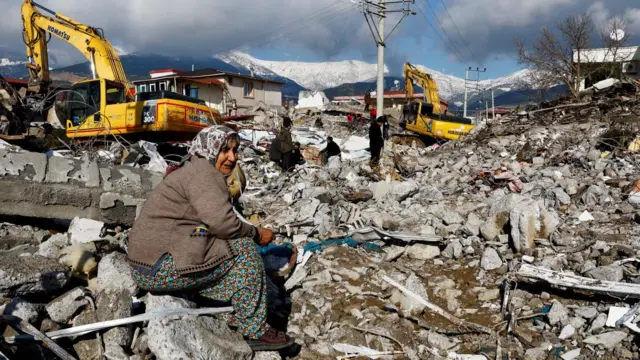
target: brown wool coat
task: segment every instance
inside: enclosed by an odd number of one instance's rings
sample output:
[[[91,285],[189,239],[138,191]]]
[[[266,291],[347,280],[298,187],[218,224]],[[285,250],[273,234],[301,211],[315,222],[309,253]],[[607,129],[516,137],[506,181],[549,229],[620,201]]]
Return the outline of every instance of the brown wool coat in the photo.
[[[128,260],[133,265],[149,269],[166,253],[171,253],[180,274],[185,274],[212,269],[235,255],[226,240],[245,237],[258,239],[258,229],[241,221],[233,211],[225,178],[208,160],[194,156],[179,169],[169,174],[154,190],[143,206],[141,213],[134,223],[129,237],[128,252]],[[193,231],[200,224],[207,225],[212,236],[192,236]]]

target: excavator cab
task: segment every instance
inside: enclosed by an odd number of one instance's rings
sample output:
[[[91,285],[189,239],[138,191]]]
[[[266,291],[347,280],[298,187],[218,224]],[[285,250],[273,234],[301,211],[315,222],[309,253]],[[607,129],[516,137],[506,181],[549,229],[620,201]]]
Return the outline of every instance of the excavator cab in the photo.
[[[59,95],[59,114],[64,118],[67,130],[74,129],[81,126],[90,120],[92,124],[98,124],[105,120],[101,117],[106,113],[107,106],[112,105],[125,103],[127,90],[124,85],[116,82],[102,79],[84,81],[73,85],[71,89],[60,93]]]

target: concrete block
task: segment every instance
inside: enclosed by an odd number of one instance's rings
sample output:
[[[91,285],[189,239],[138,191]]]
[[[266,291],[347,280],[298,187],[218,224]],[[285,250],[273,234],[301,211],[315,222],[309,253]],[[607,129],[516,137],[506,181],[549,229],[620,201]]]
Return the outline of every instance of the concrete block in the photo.
[[[50,291],[54,291],[62,288],[67,284],[70,278],[70,272],[67,267],[52,260],[36,255],[25,257],[17,257],[10,253],[0,253],[0,288],[0,296],[7,297],[19,296],[42,293]]]
[[[135,207],[141,204],[146,200],[142,199],[137,199],[130,195],[123,195],[118,193],[109,192],[101,194],[100,199],[99,205],[100,209],[107,209],[112,208],[116,206],[116,202],[118,201],[122,202],[125,206],[130,206]]]
[[[77,244],[90,242],[101,239],[100,235],[101,231],[104,226],[104,222],[83,218],[75,217],[70,224],[68,232],[70,235],[71,244]]]
[[[60,157],[50,157],[48,163],[48,170],[45,179],[46,183],[68,183],[69,179],[69,173],[74,170],[73,162],[72,160]]]
[[[107,168],[99,168],[100,177],[103,185],[103,189],[106,191],[109,191],[113,190],[113,185],[110,181],[112,177],[111,169]]]
[[[141,175],[137,173],[134,172],[133,169],[120,168],[118,169],[117,169],[124,178],[134,186],[138,188],[142,187],[141,179]]]
[[[12,153],[8,153],[4,150],[0,150],[0,176],[18,176],[27,180],[42,182],[45,178],[47,163],[47,158],[45,154],[28,152]]]
[[[96,161],[90,159],[88,154],[84,154],[79,164],[80,170],[75,173],[73,179],[79,181],[84,182],[87,187],[100,187],[100,171],[98,165]]]

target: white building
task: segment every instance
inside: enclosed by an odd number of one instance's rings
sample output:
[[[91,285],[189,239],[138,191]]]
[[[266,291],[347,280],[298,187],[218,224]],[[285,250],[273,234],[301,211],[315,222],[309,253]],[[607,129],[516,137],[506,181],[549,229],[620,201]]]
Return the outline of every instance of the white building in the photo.
[[[161,91],[169,91],[203,100],[209,107],[217,109],[224,115],[228,113],[232,100],[236,101],[238,110],[252,108],[256,103],[261,101],[270,106],[282,106],[282,82],[254,77],[246,75],[225,72],[214,69],[207,69],[185,72],[175,69],[151,70],[150,77],[142,80],[133,81],[137,93]]]
[[[580,52],[574,50],[573,55],[573,59],[574,63],[578,63],[585,64],[587,68],[592,67],[600,67],[604,64],[619,64],[619,70],[617,68],[618,76],[623,75],[635,79],[640,80],[640,47],[635,46],[623,47],[616,49],[598,48],[581,50]],[[607,77],[607,75],[600,72],[596,72],[589,78],[582,78],[581,91],[595,83]]]

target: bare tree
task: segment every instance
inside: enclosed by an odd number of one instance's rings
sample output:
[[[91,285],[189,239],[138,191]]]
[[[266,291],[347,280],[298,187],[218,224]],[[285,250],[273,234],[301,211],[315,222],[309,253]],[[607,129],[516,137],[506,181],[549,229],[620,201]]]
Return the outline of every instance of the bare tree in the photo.
[[[579,98],[581,81],[615,62],[624,39],[612,40],[607,32],[614,26],[623,26],[620,21],[608,25],[601,31],[600,38],[604,51],[590,51],[590,46],[598,34],[591,15],[585,14],[570,16],[556,26],[555,32],[548,28],[543,28],[538,39],[528,49],[522,39],[514,39],[518,53],[518,62],[530,68],[538,85],[565,84],[569,89],[574,98]],[[621,27],[616,27],[612,29],[621,29]]]
[[[523,90],[528,90],[532,92],[530,99],[535,102],[541,102],[547,100],[545,97],[551,88],[558,84],[558,80],[548,72],[527,70],[526,76],[522,77],[516,83],[517,88]]]

